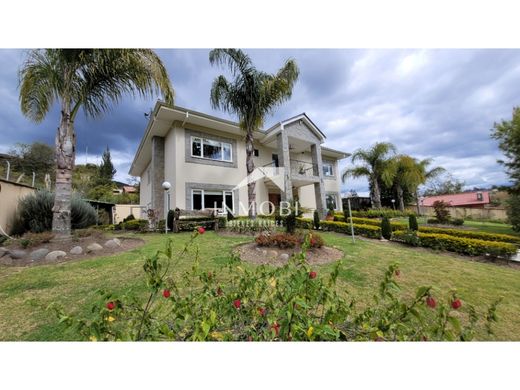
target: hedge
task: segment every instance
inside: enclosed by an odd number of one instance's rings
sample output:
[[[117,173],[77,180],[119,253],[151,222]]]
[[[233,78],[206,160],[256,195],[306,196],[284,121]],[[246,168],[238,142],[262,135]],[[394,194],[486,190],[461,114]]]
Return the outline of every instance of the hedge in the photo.
[[[440,234],[444,234],[456,237],[469,238],[482,240],[489,241],[504,242],[516,244],[520,244],[520,237],[504,234],[499,234],[474,231],[460,229],[440,228],[435,227],[419,226],[419,232],[424,233]]]
[[[453,235],[416,232],[419,239],[419,245],[423,247],[445,250],[461,254],[473,256],[485,255],[510,257],[515,254],[517,250],[516,246],[510,243],[490,241],[470,238],[451,236]],[[411,233],[407,231],[395,231],[392,236],[392,240],[405,243],[404,238]]]
[[[313,219],[309,218],[296,217],[296,228],[305,229],[313,229]],[[323,222],[324,221],[320,221],[320,227]]]
[[[380,219],[368,218],[364,218],[352,217],[352,220],[354,224],[358,224],[371,225],[380,227],[381,225],[381,221]],[[390,224],[392,228],[392,231],[399,230],[405,230],[407,229],[407,225],[399,222],[392,222],[391,220]],[[348,222],[350,222],[350,218],[348,218]]]
[[[375,226],[371,225],[359,224],[353,224],[355,234],[358,235],[364,236],[368,238],[375,238],[379,239],[381,236],[381,231],[380,227]],[[332,231],[341,233],[350,234],[351,232],[351,228],[349,223],[342,222],[326,221],[321,221],[320,225],[323,231]]]
[[[375,210],[357,211],[352,211],[352,216],[362,218],[381,218],[385,216],[389,218],[406,217],[413,213],[409,212],[402,212],[398,210],[388,209],[373,209]],[[348,211],[345,212],[348,213]]]

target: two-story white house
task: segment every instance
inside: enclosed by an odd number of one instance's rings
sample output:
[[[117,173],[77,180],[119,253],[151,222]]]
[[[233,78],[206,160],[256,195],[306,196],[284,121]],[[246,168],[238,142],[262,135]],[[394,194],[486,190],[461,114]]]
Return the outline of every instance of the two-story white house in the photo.
[[[162,215],[166,213],[166,199],[162,184],[165,180],[171,183],[170,198],[170,209],[197,210],[216,207],[222,209],[226,206],[235,215],[247,215],[248,200],[247,185],[238,185],[247,181],[245,139],[244,133],[237,123],[180,107],[158,102],[154,108],[130,169],[131,175],[140,177],[140,202],[143,209],[152,208]],[[297,198],[304,208],[317,209],[323,215],[331,204],[337,211],[342,209],[340,186],[341,182],[338,162],[349,154],[322,146],[326,137],[304,113],[278,123],[266,130],[257,131],[254,135],[254,164],[261,173],[263,168],[276,168],[269,171],[279,175],[284,180],[274,180],[271,174],[256,180],[256,201],[258,214],[266,214],[281,201]]]

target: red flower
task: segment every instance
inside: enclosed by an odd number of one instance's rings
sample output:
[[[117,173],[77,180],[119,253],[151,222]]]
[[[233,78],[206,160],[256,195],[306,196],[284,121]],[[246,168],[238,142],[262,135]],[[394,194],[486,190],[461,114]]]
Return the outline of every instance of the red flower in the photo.
[[[310,242],[311,246],[312,246],[316,245],[316,241],[313,237]]]
[[[199,234],[204,234],[205,232],[205,228],[203,227],[198,227],[197,230]]]
[[[111,301],[112,302],[108,302],[106,305],[106,308],[109,310],[113,310],[115,307],[115,303]]]
[[[279,334],[280,325],[276,322],[274,322],[271,327],[275,332],[275,335],[278,336]]]
[[[169,298],[171,294],[170,295],[170,291],[169,289],[165,289],[163,292],[163,297],[165,298]]]
[[[398,268],[395,272],[396,277],[397,276],[400,276],[400,271]]]
[[[223,295],[223,289],[222,291],[221,287],[218,287],[216,291],[216,294],[219,296]]]
[[[461,301],[458,298],[454,300],[451,304],[452,308],[456,310],[460,308],[462,305]]]
[[[262,308],[258,308],[258,313],[259,311],[260,316],[265,316],[266,312],[266,309],[261,307]]]
[[[427,306],[428,306],[433,309],[434,308],[436,307],[436,302],[434,298],[430,296],[429,296],[426,298],[426,302]]]
[[[317,275],[317,273],[315,271],[311,271],[309,274],[309,278],[311,279],[315,279]]]
[[[237,299],[233,301],[233,305],[236,309],[240,309],[241,305],[241,300],[239,299]]]

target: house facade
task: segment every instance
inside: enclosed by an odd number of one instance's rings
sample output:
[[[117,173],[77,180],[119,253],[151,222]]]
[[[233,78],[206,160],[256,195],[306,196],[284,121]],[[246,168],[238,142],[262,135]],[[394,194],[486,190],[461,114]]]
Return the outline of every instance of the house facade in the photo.
[[[280,202],[297,198],[303,207],[310,210],[317,209],[323,216],[329,205],[338,210],[342,209],[340,190],[341,181],[338,162],[349,154],[322,146],[326,137],[306,115],[302,114],[278,123],[267,130],[257,131],[254,135],[254,157],[255,173],[248,178],[246,168],[246,153],[244,133],[236,123],[177,106],[172,107],[158,101],[153,111],[135,156],[129,174],[140,177],[140,201],[143,211],[141,216],[145,217],[147,209],[154,209],[160,217],[166,214],[168,198],[170,209],[196,210],[214,208],[221,210],[226,208],[236,216],[248,214],[247,180],[256,181],[256,201],[258,214],[269,214]],[[171,189],[167,192],[161,187],[164,181],[171,183]]]

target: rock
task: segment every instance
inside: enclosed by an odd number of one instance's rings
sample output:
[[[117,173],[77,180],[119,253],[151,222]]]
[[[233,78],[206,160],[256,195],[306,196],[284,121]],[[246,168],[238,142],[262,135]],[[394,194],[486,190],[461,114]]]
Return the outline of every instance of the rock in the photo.
[[[261,251],[263,256],[267,256],[267,250],[263,250]]]
[[[120,240],[116,238],[109,240],[103,245],[106,247],[110,249],[115,249],[120,247],[121,245]]]
[[[81,246],[77,246],[73,247],[70,251],[70,254],[75,255],[79,255],[83,253],[83,250]]]
[[[281,259],[279,260],[286,261],[289,259],[289,256],[290,258],[289,254],[285,253],[281,253],[283,254],[280,254],[279,258]]]
[[[45,256],[45,260],[52,261],[54,261],[62,257],[64,257],[66,256],[66,252],[58,250],[50,252]]]
[[[91,243],[93,244],[88,245],[86,251],[87,253],[99,251],[103,249],[103,248],[100,244],[96,243]]]
[[[0,258],[9,253],[9,250],[8,249],[4,247],[0,247]]]
[[[42,248],[35,250],[30,253],[29,258],[33,261],[37,261],[42,259],[50,252],[49,249],[45,248]]]
[[[278,257],[278,252],[274,250],[270,250],[269,253],[269,255],[274,257]]]
[[[23,250],[12,250],[14,251],[9,251],[8,255],[13,259],[19,259],[26,258],[27,256],[27,252]]]

